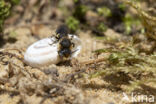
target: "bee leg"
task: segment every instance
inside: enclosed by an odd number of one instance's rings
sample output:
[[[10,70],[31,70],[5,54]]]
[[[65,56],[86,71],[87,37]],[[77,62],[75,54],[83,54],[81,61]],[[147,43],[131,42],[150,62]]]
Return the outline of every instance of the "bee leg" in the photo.
[[[58,42],[58,40],[53,41],[55,42],[48,44],[51,45],[52,45]]]
[[[73,40],[73,37],[75,36],[72,35],[67,37],[71,40]]]
[[[75,50],[71,52],[72,54],[76,52],[76,51],[79,49]]]
[[[75,48],[75,44],[73,43],[71,43],[73,48],[74,46]]]
[[[58,42],[59,40],[56,35],[55,40],[51,39],[54,37],[52,35],[50,38],[52,42],[53,40],[53,43],[48,44],[51,45],[52,45]]]

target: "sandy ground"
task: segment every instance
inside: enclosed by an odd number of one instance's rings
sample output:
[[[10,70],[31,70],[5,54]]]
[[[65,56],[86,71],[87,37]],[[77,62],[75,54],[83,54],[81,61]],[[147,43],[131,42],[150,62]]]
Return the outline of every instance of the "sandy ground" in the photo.
[[[74,83],[70,83],[70,85],[65,85],[65,91],[61,93],[64,95],[57,96],[53,98],[50,98],[44,99],[44,96],[39,96],[35,93],[32,90],[32,94],[25,95],[29,92],[30,93],[31,91],[29,87],[34,85],[35,86],[36,86],[35,82],[47,80],[49,77],[44,72],[44,70],[49,69],[56,69],[58,74],[59,74],[58,79],[63,80],[61,79],[65,79],[67,75],[73,73],[75,70],[73,66],[69,65],[62,64],[60,65],[51,65],[43,68],[37,69],[38,68],[33,68],[30,66],[24,65],[22,61],[17,59],[16,57],[10,57],[7,55],[3,55],[5,62],[9,62],[9,64],[4,64],[0,63],[1,74],[0,77],[2,79],[4,79],[4,83],[2,80],[0,95],[0,104],[21,104],[25,103],[32,104],[63,104],[67,102],[67,104],[125,104],[121,100],[123,96],[122,91],[118,90],[118,91],[107,83],[101,78],[85,79],[77,79]],[[17,41],[14,43],[6,43],[2,49],[16,49],[20,50],[24,53],[27,47],[34,42],[40,39],[51,36],[52,33],[54,33],[57,26],[49,26],[44,27],[43,25],[38,31],[38,35],[33,37],[29,28],[18,28],[14,31],[17,35]],[[83,47],[81,52],[77,58],[78,61],[81,62],[92,59],[95,57],[92,52],[93,51],[102,48],[107,47],[107,45],[104,45],[102,41],[96,39],[89,34],[92,34],[88,31],[89,32],[78,32],[78,34],[82,41],[82,47]],[[10,77],[8,73],[10,72],[8,71],[10,67],[14,67],[12,69],[17,71],[18,72],[14,72],[13,77],[10,78]],[[24,77],[21,77],[19,70],[23,70],[26,71],[26,74]],[[10,51],[8,52],[13,53],[21,57],[23,56],[15,51]],[[66,101],[66,99],[71,99],[71,103]],[[18,94],[14,94],[14,90],[17,90]],[[106,35],[110,35],[108,34],[112,32],[109,30],[110,32],[106,32]],[[20,87],[20,82],[24,82],[21,85]],[[6,83],[5,80],[10,80]],[[27,72],[29,72],[30,76],[28,74],[27,76]],[[25,87],[29,85],[28,89]],[[35,88],[36,90],[41,88]],[[11,64],[13,66],[10,66],[10,62]],[[73,98],[71,97],[75,97],[73,101]],[[55,77],[54,75],[51,77]],[[9,28],[8,30],[5,31],[9,31]]]

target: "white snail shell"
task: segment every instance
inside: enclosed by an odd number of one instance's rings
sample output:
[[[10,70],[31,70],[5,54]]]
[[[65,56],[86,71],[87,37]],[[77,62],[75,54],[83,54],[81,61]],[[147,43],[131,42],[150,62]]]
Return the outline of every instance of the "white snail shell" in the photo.
[[[36,42],[33,44],[29,46],[24,55],[24,61],[29,65],[33,67],[41,67],[46,65],[55,64],[59,63],[59,62],[63,61],[62,58],[60,58],[58,54],[59,46],[58,48],[59,44],[58,46],[59,43],[57,42],[55,43],[56,40],[55,37],[50,37],[52,38],[45,38]],[[80,53],[81,47],[81,42],[80,38],[77,37],[77,36],[70,34],[68,34],[68,37],[71,38],[71,43],[72,41],[75,45],[72,49],[71,51],[74,52],[70,55],[72,56],[68,59],[72,59],[74,57],[78,57],[76,56]]]

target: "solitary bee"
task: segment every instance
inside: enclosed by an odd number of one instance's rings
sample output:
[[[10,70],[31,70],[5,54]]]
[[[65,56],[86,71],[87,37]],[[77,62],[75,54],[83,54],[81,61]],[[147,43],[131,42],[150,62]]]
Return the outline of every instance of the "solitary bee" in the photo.
[[[68,38],[68,30],[67,26],[63,25],[60,25],[56,30],[55,35],[50,37],[52,40],[53,38],[54,43],[53,41],[53,44],[58,42],[63,38]],[[55,38],[55,39],[54,40],[54,38]]]
[[[80,53],[81,47],[81,40],[76,35],[68,34],[67,28],[63,26],[60,26],[56,31],[56,36],[51,37],[49,38],[45,38],[36,42],[30,46],[29,46],[24,55],[24,58],[25,62],[31,66],[36,67],[41,67],[47,65],[60,63],[59,62],[64,61],[64,59],[72,59],[74,57],[78,57],[76,56]]]
[[[60,57],[64,57],[67,58],[71,55],[72,51],[70,50],[72,50],[72,46],[75,46],[73,44],[75,43],[72,43],[68,38],[64,38],[60,41],[59,45],[59,49],[58,53]]]
[[[70,37],[67,35],[69,35],[68,32],[68,28],[64,25],[62,25],[58,27],[56,31],[56,38],[58,42],[59,40],[59,48],[58,53],[61,58],[63,58],[68,59],[69,57],[72,53],[72,51],[71,51],[75,44],[72,42],[71,41],[73,37],[74,36]]]
[[[59,40],[64,37],[67,37],[68,35],[68,30],[67,26],[63,25],[62,25],[58,27],[56,31],[56,39]]]

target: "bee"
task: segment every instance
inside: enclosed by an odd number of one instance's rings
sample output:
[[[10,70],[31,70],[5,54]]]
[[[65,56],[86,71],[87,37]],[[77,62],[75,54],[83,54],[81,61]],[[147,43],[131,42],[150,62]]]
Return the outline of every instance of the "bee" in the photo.
[[[56,33],[56,37],[54,37],[58,40],[59,40],[64,37],[67,37],[68,35],[68,27],[65,25],[61,25],[57,28]]]
[[[60,57],[65,57],[65,58],[68,58],[71,54],[73,52],[71,50],[72,49],[72,44],[74,44],[74,43],[71,43],[71,41],[68,38],[64,38],[60,41],[60,43],[59,43],[59,50],[58,53]],[[74,45],[73,45],[74,46]]]
[[[56,41],[54,41],[59,43],[59,47],[58,45],[59,48],[58,53],[61,58],[68,59],[72,53],[72,51],[71,51],[75,44],[72,42],[71,41],[73,37],[74,36],[70,37],[69,38],[68,30],[67,26],[63,25],[62,25],[58,27],[56,31],[56,37],[55,35]]]
[[[49,37],[53,40],[51,41],[54,41],[53,44],[58,42],[63,38],[68,38],[68,29],[66,25],[61,25],[56,29],[55,34],[56,35]],[[54,39],[54,38],[55,38],[56,39]]]
[[[73,37],[70,38],[68,35],[70,35],[68,33],[68,29],[65,25],[61,25],[61,27],[60,25],[56,31],[56,35],[57,33],[56,39],[59,40],[59,48],[58,53],[61,58],[63,58],[68,59],[68,58],[72,53],[72,51],[71,51],[75,44],[72,42],[71,41]]]
[[[75,35],[71,34],[68,34],[67,28],[63,26],[59,26],[56,31],[56,35],[51,37],[42,39],[29,46],[24,55],[24,59],[27,64],[33,67],[40,67],[52,64],[56,64],[67,59],[72,59],[73,57],[77,57],[80,52],[81,48],[81,41],[79,37]]]

